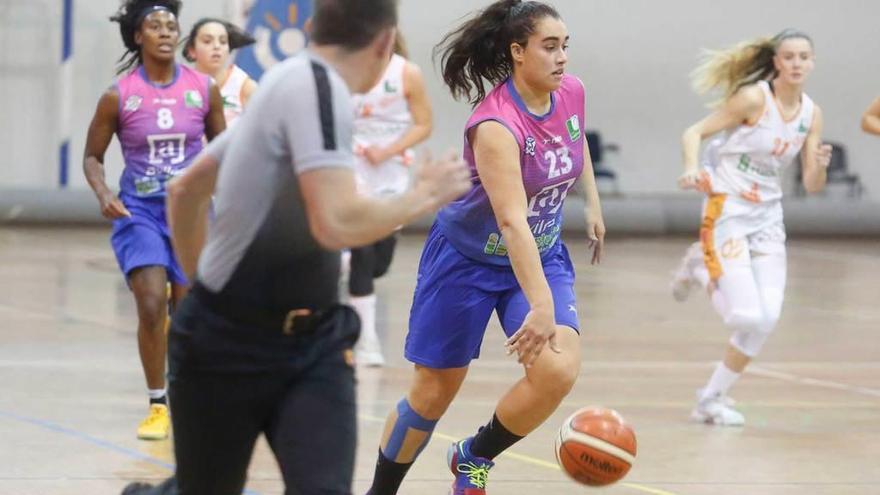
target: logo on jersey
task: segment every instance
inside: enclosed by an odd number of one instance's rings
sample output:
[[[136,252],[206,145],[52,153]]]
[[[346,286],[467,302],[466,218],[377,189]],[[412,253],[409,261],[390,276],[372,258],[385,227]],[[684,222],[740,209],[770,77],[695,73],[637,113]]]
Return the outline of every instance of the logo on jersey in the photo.
[[[577,178],[573,178],[560,183],[548,186],[544,188],[532,197],[528,205],[527,218],[545,215],[555,215],[562,206],[565,199],[570,188],[575,182]]]
[[[384,89],[386,93],[393,93],[397,92],[398,88],[390,83],[392,82],[386,80],[384,84]]]
[[[745,251],[745,242],[743,239],[735,238],[731,238],[723,243],[721,249],[721,255],[726,259],[735,259],[740,257]]]
[[[525,154],[532,156],[535,156],[536,140],[532,136],[528,136],[525,141]]]
[[[143,102],[143,97],[136,95],[130,95],[126,100],[124,106],[124,111],[133,112],[137,110]]]
[[[203,108],[203,100],[201,94],[196,90],[187,90],[184,95],[185,105],[189,108]]]
[[[579,119],[577,115],[572,115],[566,122],[566,127],[570,138],[572,142],[576,141],[580,138],[581,134]]]
[[[165,164],[176,165],[182,163],[185,159],[185,149],[186,133],[177,133],[175,134],[166,134],[150,135],[146,137],[149,145],[149,163],[156,165]]]
[[[799,125],[798,130],[799,133],[807,133],[809,129],[805,124],[805,122],[806,121],[802,120]]]

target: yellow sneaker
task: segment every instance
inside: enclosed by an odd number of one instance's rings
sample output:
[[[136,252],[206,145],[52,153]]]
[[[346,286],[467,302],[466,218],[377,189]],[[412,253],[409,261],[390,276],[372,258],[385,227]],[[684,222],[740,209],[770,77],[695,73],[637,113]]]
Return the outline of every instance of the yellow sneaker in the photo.
[[[171,425],[169,412],[167,406],[163,404],[152,404],[148,415],[140,424],[137,430],[137,438],[144,440],[163,440],[168,438]]]

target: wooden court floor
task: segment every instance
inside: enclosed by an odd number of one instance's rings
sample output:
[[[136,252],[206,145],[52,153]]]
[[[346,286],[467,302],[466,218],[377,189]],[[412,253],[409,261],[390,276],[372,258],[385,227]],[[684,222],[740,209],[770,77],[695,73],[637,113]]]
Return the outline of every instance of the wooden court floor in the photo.
[[[578,273],[577,287],[583,330],[584,364],[579,382],[557,413],[543,426],[500,458],[490,477],[489,492],[498,495],[601,493],[619,495],[865,495],[880,494],[880,273],[880,240],[790,240],[788,289],[781,324],[759,360],[731,392],[748,419],[745,429],[719,429],[687,422],[694,395],[720,354],[727,335],[701,293],[684,303],[675,303],[668,294],[669,275],[690,240],[682,238],[619,238],[610,237],[603,266],[591,268],[581,240],[568,240]],[[108,242],[108,228],[3,228],[0,236],[0,494],[117,494],[129,480],[163,479],[174,465],[171,441],[145,442],[135,439],[135,426],[146,410],[144,385],[136,352],[134,302],[116,268]],[[363,494],[369,482],[383,417],[405,391],[410,369],[401,352],[422,237],[404,236],[390,274],[379,283],[379,316],[389,367],[359,370],[360,441],[354,494]],[[561,420],[584,404],[616,408],[634,425],[638,438],[638,460],[625,482],[599,491],[581,487],[567,480],[556,467],[551,440]],[[451,477],[443,463],[449,441],[470,434],[491,416],[494,402],[522,373],[513,360],[503,354],[501,330],[493,320],[485,339],[482,359],[474,363],[464,387],[404,485],[401,494],[445,494]],[[266,445],[261,441],[251,466],[247,494],[279,494],[284,490]]]

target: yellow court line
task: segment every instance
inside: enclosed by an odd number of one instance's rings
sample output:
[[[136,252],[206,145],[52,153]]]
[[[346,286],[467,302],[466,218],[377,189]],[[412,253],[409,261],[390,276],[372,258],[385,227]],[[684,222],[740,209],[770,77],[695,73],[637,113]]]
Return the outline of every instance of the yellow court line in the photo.
[[[518,461],[553,470],[560,471],[561,469],[557,463],[549,462],[532,456],[506,451],[499,456],[511,458]],[[634,483],[620,482],[619,485],[638,491],[654,495],[678,495],[674,493]],[[441,439],[453,442],[460,440],[460,438],[454,437],[435,430],[432,435]],[[364,414],[358,414],[361,419],[372,422],[385,423],[386,419]]]

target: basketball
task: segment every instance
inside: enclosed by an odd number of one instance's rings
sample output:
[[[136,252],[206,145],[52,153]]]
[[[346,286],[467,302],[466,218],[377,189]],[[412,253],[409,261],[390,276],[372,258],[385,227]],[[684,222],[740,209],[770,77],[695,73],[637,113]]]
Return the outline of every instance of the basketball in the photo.
[[[636,452],[636,440],[634,432],[619,413],[613,410],[599,407],[587,407],[577,411],[566,420],[559,430],[556,441],[556,454],[559,465],[571,478],[580,483],[591,486],[603,486],[619,481],[627,474],[635,460]]]

